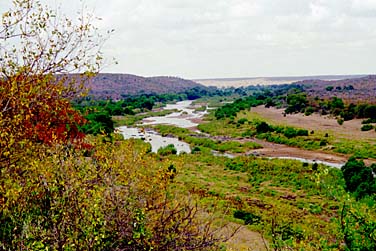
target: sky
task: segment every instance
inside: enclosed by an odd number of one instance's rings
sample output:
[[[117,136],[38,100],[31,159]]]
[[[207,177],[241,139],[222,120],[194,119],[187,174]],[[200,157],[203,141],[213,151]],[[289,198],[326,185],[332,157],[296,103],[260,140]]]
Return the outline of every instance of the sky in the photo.
[[[167,75],[193,79],[205,78],[318,75],[347,74],[375,74],[376,54],[376,0],[84,0],[87,9],[102,19],[97,25],[104,30],[115,30],[104,46],[103,50],[107,58],[116,58],[118,64],[110,64],[104,68],[102,72],[127,73],[145,76]],[[83,4],[76,0],[63,0],[64,11],[73,15]],[[56,4],[58,0],[43,1]],[[0,10],[6,5],[0,3]]]

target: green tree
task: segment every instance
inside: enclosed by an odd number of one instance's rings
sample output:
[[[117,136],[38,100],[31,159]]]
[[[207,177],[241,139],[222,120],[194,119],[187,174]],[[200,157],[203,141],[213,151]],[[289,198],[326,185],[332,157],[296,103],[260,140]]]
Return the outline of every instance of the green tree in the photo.
[[[346,190],[354,194],[357,199],[361,198],[368,195],[372,195],[376,190],[374,176],[373,172],[371,167],[367,167],[362,160],[358,160],[354,157],[351,157],[345,165],[341,168],[346,184]]]
[[[288,106],[285,111],[286,113],[303,112],[306,107],[308,103],[307,97],[306,93],[300,92],[302,93],[289,94],[287,97],[287,102]]]

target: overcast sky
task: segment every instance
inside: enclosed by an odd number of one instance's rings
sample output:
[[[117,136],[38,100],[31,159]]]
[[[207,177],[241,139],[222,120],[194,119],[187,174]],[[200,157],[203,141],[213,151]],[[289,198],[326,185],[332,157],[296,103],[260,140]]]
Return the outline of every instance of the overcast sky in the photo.
[[[339,74],[362,74],[375,73],[376,65],[376,0],[84,0],[88,7],[104,20],[99,25],[105,29],[115,29],[115,32],[105,45],[104,51],[107,57],[115,57],[120,64],[106,67],[105,72],[129,73],[146,76],[159,75],[179,76],[186,78],[240,77]],[[64,0],[68,12],[74,11],[79,5],[77,0]],[[48,3],[60,1],[52,0]]]

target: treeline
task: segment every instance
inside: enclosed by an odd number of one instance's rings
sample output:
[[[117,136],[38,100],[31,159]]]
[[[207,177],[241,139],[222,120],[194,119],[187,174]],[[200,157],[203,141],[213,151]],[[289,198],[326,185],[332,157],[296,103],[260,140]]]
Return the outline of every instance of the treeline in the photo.
[[[303,87],[297,85],[291,84],[293,85],[285,85],[261,86],[253,86],[230,89],[226,90],[232,94],[237,94],[241,96],[247,96],[238,99],[231,103],[226,104],[215,111],[215,117],[218,119],[228,118],[233,119],[239,111],[249,109],[256,106],[264,104],[267,106],[281,106],[282,104],[281,100],[283,100],[285,94],[291,90],[298,90]]]
[[[156,94],[146,94],[135,96],[123,96],[123,99],[119,100],[114,100],[110,99],[106,100],[98,100],[90,96],[81,99],[77,99],[72,103],[75,109],[81,112],[81,113],[87,121],[84,125],[80,126],[81,131],[87,134],[95,134],[106,133],[108,134],[114,131],[114,123],[111,116],[135,115],[140,113],[147,112],[158,106],[163,106],[164,103],[186,100],[194,100],[202,97],[221,96],[226,96],[231,95],[233,91],[218,89],[214,87],[203,88],[201,87],[193,87],[195,88],[178,93]]]
[[[226,104],[215,111],[215,116],[217,119],[221,119],[226,118],[234,119],[239,111],[245,110],[260,105],[264,103],[264,102],[263,98],[259,99],[259,97],[249,96],[249,97],[238,99],[231,103]]]
[[[338,116],[346,121],[351,120],[355,118],[363,118],[367,119],[376,120],[376,105],[363,103],[361,104],[353,104],[355,103],[346,104],[342,99],[337,97],[333,97],[329,99],[321,99],[317,97],[313,98],[309,98],[306,93],[302,92],[299,92],[290,94],[286,95],[286,100],[287,106],[285,112],[288,113],[305,113],[305,115],[309,115],[315,112],[319,113],[322,115],[332,114],[330,115]]]
[[[93,134],[95,135],[103,132],[108,134],[114,131],[114,123],[111,116],[134,115],[138,113],[152,110],[157,103],[163,103],[175,100],[183,100],[184,96],[177,94],[162,94],[160,95],[143,95],[136,97],[130,97],[119,101],[109,100],[96,100],[89,97],[81,100],[75,100],[74,105],[75,109],[80,111],[88,122],[81,127],[82,131],[87,134]]]

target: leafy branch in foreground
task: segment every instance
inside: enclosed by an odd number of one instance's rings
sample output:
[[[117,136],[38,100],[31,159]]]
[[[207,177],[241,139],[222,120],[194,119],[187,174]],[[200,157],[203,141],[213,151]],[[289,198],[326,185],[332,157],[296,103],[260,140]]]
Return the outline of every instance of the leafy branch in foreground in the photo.
[[[80,95],[84,90],[83,84],[86,79],[99,70],[102,60],[100,49],[104,39],[91,23],[94,17],[83,13],[74,21],[41,4],[38,0],[20,0],[13,2],[13,7],[2,15],[0,28],[0,126],[2,130],[0,134],[0,168],[13,165],[17,161],[23,158],[25,152],[41,144],[66,143],[80,141],[84,135],[79,132],[78,127],[85,122],[81,115],[71,107],[70,100]],[[79,77],[69,77],[64,74],[82,72]]]
[[[103,143],[98,139],[94,155],[88,158],[80,151],[60,146],[51,149],[41,158],[34,158],[19,164],[23,171],[22,173],[14,173],[10,170],[3,171],[3,183],[0,189],[1,199],[0,230],[0,246],[5,249],[36,249],[40,248],[59,249],[63,247],[67,249],[96,250],[108,249],[113,250],[201,250],[212,249],[227,238],[218,232],[223,226],[211,213],[198,207],[187,194],[183,195],[174,190],[172,181],[169,161],[157,161],[153,155],[147,154],[147,145],[138,141],[127,141],[114,143]]]

